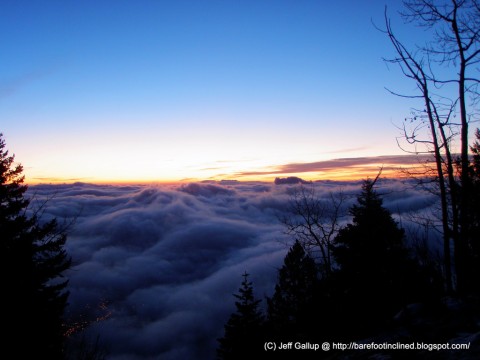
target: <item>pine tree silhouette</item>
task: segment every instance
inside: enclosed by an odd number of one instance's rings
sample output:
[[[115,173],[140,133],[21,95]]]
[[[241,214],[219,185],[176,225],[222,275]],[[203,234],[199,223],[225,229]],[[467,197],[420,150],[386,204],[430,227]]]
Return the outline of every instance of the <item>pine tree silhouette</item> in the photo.
[[[358,204],[354,205],[350,211],[353,218],[352,223],[340,230],[335,240],[334,256],[339,269],[336,274],[336,284],[342,289],[344,322],[349,324],[349,328],[353,333],[357,331],[368,332],[369,328],[374,328],[389,320],[408,300],[412,292],[411,287],[416,283],[412,279],[413,263],[404,244],[404,230],[400,229],[388,210],[383,207],[381,198],[374,190],[375,181],[368,180],[364,181],[361,194],[357,198]]]
[[[263,340],[262,338],[264,318],[259,309],[259,305],[262,300],[257,300],[254,296],[252,283],[248,279],[249,274],[245,272],[243,278],[238,294],[233,294],[237,301],[235,302],[236,312],[232,314],[225,326],[224,338],[218,339],[219,345],[217,352],[218,358],[223,360],[240,359],[246,359],[250,356],[261,354],[263,351]]]
[[[478,280],[480,276],[480,129],[476,128],[476,140],[470,148],[472,153],[469,169],[469,181],[467,189],[461,189],[461,191],[467,191],[469,195],[463,198],[468,199],[467,213],[468,221],[468,227],[464,233],[466,234],[468,249],[467,265],[468,273],[466,273],[469,291],[478,295],[480,294],[480,285]]]
[[[68,296],[65,290],[68,281],[62,279],[62,275],[70,266],[70,260],[64,249],[67,234],[59,228],[55,219],[42,225],[36,215],[28,216],[27,211],[30,201],[24,197],[28,187],[24,184],[23,167],[19,164],[15,165],[14,156],[9,156],[2,133],[0,136],[0,281],[2,288],[3,312],[0,323],[2,336],[0,352],[4,354],[3,358],[30,358],[32,353],[37,357],[45,359],[63,359],[63,328],[62,319]]]
[[[278,274],[278,281],[272,298],[267,298],[268,308],[268,317],[267,322],[270,335],[285,341],[300,340],[310,336],[309,332],[314,326],[316,310],[315,298],[318,288],[317,269],[314,261],[304,250],[300,243],[296,241],[287,254],[284,260],[284,264]]]

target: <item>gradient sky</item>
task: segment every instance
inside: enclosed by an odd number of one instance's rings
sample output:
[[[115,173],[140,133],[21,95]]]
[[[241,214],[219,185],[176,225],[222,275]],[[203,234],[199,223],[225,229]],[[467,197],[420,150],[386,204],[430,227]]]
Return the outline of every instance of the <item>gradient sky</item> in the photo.
[[[0,5],[0,128],[10,150],[24,166],[28,182],[81,181],[94,182],[117,181],[167,181],[187,179],[237,179],[264,178],[292,174],[281,172],[288,164],[317,163],[338,159],[402,154],[394,140],[399,133],[396,127],[407,116],[412,102],[389,95],[384,86],[400,91],[413,89],[396,68],[388,68],[381,58],[391,56],[393,51],[385,35],[376,30],[371,20],[382,26],[384,8],[387,4],[400,38],[411,39],[418,35],[419,29],[407,30],[397,15],[398,1],[221,0],[169,1],[17,1],[3,0]],[[327,173],[310,169],[299,173],[305,178],[320,178]]]

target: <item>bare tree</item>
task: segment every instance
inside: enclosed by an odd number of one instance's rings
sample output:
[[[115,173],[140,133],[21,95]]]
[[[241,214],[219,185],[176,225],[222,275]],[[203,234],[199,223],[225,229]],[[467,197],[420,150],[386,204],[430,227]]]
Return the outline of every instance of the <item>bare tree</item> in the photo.
[[[295,237],[307,250],[313,254],[319,254],[322,275],[326,277],[330,275],[332,270],[332,258],[331,254],[333,241],[340,228],[340,219],[347,214],[343,205],[346,198],[345,194],[341,191],[337,193],[329,193],[328,198],[324,200],[318,196],[313,186],[307,187],[302,185],[294,189],[290,201],[288,209],[288,215],[282,216],[281,221],[286,227],[287,233]]]
[[[462,292],[466,290],[467,254],[468,201],[469,185],[468,173],[469,161],[468,130],[469,122],[475,119],[475,107],[478,102],[478,69],[474,66],[480,63],[480,2],[475,0],[408,0],[404,2],[405,11],[401,15],[406,22],[411,22],[432,31],[432,41],[412,49],[407,48],[394,33],[390,20],[385,9],[385,27],[382,31],[388,36],[396,53],[395,57],[385,61],[398,65],[405,76],[415,82],[417,90],[414,94],[399,94],[389,90],[392,94],[422,101],[424,109],[413,109],[410,121],[414,128],[408,129],[405,125],[403,135],[408,144],[415,145],[415,154],[424,151],[432,154],[434,159],[436,178],[438,182],[442,213],[442,228],[444,240],[444,256],[447,291],[453,290],[450,254],[450,241],[453,240],[457,291]],[[458,142],[460,150],[460,177],[455,172],[455,158],[453,152]],[[419,146],[424,146],[419,152]]]

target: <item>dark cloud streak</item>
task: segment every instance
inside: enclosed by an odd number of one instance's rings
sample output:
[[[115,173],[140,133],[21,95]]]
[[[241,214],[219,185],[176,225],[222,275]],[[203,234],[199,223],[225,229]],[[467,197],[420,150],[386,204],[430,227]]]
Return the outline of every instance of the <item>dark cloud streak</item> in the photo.
[[[409,165],[418,165],[432,159],[427,156],[399,155],[392,155],[388,156],[367,157],[347,158],[343,158],[307,163],[295,163],[280,165],[271,170],[259,171],[249,171],[237,173],[237,176],[273,175],[314,172],[328,172],[338,170],[342,170],[354,168],[360,168],[371,165],[380,164],[386,165],[385,169],[390,168],[388,169],[396,170],[402,166]],[[392,165],[398,165],[396,167]]]

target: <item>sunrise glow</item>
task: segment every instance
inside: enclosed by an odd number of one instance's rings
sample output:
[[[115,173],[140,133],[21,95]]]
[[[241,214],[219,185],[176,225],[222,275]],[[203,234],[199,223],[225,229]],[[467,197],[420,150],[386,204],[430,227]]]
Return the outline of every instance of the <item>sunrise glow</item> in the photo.
[[[309,2],[294,7],[288,2],[269,4],[250,1],[246,3],[160,2],[150,2],[139,4],[107,2],[101,4],[93,3],[32,4],[28,6],[1,4],[0,31],[10,35],[2,40],[0,76],[0,129],[17,161],[23,164],[27,183],[124,183],[180,182],[227,179],[272,181],[275,177],[296,176],[311,180],[324,179],[355,179],[373,175],[384,165],[384,174],[395,176],[395,170],[388,163],[364,164],[363,158],[404,154],[397,145],[398,128],[412,105],[390,95],[383,87],[393,85],[400,90],[408,85],[385,66],[381,59],[391,52],[388,41],[372,24],[371,19],[381,21],[384,5],[366,6],[352,2],[339,5]],[[290,169],[289,164],[311,164],[333,160],[329,166]],[[342,158],[359,158],[356,165],[343,166]]]

